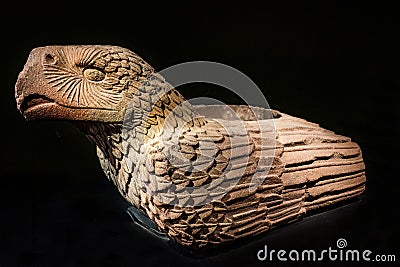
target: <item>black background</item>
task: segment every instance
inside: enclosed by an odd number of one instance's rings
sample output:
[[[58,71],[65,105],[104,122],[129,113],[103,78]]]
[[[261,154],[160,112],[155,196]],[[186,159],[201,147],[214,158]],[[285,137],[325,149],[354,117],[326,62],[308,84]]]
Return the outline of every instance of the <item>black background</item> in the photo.
[[[400,32],[397,7],[389,5],[339,2],[299,4],[270,1],[262,7],[244,0],[241,4],[208,2],[190,3],[121,2],[117,1],[85,3],[63,2],[59,1],[45,5],[12,3],[10,8],[3,8],[1,20],[2,30],[0,105],[1,111],[0,246],[0,266],[226,266],[261,266],[284,265],[276,260],[272,262],[258,262],[255,254],[266,245],[271,249],[324,249],[335,246],[337,238],[345,238],[350,249],[370,249],[376,254],[394,254],[400,262],[398,222],[399,159],[400,49]],[[52,44],[110,44],[122,46],[133,50],[158,70],[186,61],[205,60],[220,62],[238,69],[250,77],[262,90],[272,108],[318,123],[324,127],[350,137],[361,146],[367,169],[367,190],[358,201],[308,218],[260,237],[250,242],[241,243],[222,250],[200,254],[181,251],[175,246],[155,239],[132,223],[124,211],[128,205],[104,176],[97,160],[94,147],[80,132],[67,122],[26,122],[17,110],[14,98],[14,83],[32,48]],[[240,99],[225,89],[206,85],[196,84],[181,89],[186,98],[201,96],[213,97],[229,104],[240,103]],[[358,265],[353,263],[331,263],[326,260],[323,264]],[[389,262],[375,265],[390,266]]]

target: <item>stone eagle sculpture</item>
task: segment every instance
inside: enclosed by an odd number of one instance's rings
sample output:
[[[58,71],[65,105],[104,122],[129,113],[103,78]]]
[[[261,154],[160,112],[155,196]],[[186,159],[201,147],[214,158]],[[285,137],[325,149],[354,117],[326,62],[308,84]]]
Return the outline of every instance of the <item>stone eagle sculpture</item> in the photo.
[[[359,146],[348,138],[322,128],[316,124],[279,112],[258,107],[236,106],[197,106],[189,104],[180,93],[169,85],[150,65],[130,50],[115,46],[85,45],[81,46],[48,46],[33,49],[16,83],[15,94],[18,109],[27,120],[67,120],[77,126],[96,146],[101,166],[109,180],[115,184],[122,196],[154,223],[171,239],[186,247],[197,248],[223,244],[245,237],[255,236],[279,225],[284,225],[302,218],[310,211],[329,206],[360,195],[365,189],[365,167]],[[227,115],[231,110],[237,118]]]

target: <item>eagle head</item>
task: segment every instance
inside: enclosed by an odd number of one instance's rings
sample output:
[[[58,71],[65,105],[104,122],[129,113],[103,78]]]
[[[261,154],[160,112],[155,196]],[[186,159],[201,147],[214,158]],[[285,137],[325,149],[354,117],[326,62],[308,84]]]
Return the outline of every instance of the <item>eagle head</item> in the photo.
[[[27,120],[46,119],[56,119],[82,121],[122,122],[127,102],[134,97],[136,89],[154,72],[153,68],[134,53],[127,49],[116,46],[93,45],[83,46],[49,46],[36,48],[32,50],[24,67],[18,77],[15,88],[15,95],[17,102],[17,107]]]

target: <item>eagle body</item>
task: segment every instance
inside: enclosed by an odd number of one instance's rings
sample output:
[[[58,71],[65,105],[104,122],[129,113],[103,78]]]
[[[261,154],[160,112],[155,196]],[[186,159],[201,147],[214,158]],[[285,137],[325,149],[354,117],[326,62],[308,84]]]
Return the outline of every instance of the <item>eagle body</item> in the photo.
[[[162,232],[183,246],[194,248],[224,244],[239,239],[260,234],[280,225],[284,225],[302,218],[311,210],[317,210],[359,195],[365,190],[365,167],[359,146],[348,138],[322,128],[317,124],[279,112],[258,107],[239,106],[191,105],[141,58],[129,50],[113,46],[50,46],[33,50],[16,84],[16,96],[18,108],[28,120],[43,119],[55,119],[70,120],[95,144],[102,169],[110,181],[114,183],[123,197],[155,223]]]

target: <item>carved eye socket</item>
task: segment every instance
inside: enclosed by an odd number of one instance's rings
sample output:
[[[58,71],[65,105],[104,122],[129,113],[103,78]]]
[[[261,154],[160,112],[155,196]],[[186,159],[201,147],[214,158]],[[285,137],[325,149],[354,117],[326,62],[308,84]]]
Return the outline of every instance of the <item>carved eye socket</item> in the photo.
[[[89,80],[98,82],[99,81],[103,80],[105,78],[105,74],[101,71],[97,69],[89,68],[87,70],[86,68],[83,72],[84,77],[85,77]]]

